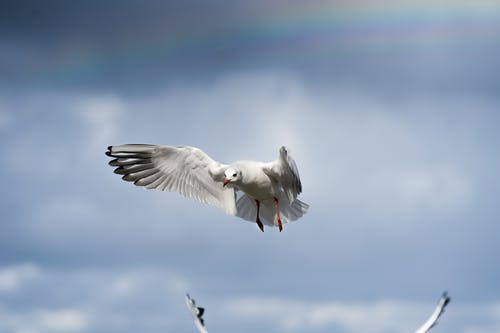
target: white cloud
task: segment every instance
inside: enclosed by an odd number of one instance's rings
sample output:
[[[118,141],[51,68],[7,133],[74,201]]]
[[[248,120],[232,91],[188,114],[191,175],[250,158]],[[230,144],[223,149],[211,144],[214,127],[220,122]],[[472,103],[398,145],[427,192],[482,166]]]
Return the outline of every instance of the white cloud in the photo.
[[[43,269],[43,276],[37,280],[36,288],[23,288],[27,283],[17,283],[17,294],[0,299],[0,332],[25,332],[48,333],[71,332],[95,332],[112,331],[129,332],[131,327],[141,328],[145,330],[160,331],[167,330],[176,316],[175,310],[187,315],[184,303],[184,293],[188,290],[189,282],[183,275],[166,268],[140,266],[128,269],[110,268],[56,269],[48,267]],[[27,270],[19,265],[2,269],[1,273],[16,271],[28,275]],[[23,307],[18,306],[18,301],[30,300]],[[37,274],[42,276],[41,268],[36,268]],[[186,327],[190,327],[190,321],[186,320]],[[168,311],[174,311],[172,316]]]
[[[274,159],[281,144],[288,145],[298,162],[304,185],[304,199],[313,197],[317,201],[326,198],[334,205],[349,207],[363,205],[371,216],[396,212],[402,215],[424,212],[451,212],[465,208],[472,198],[479,175],[471,172],[464,167],[474,157],[476,145],[469,140],[468,146],[457,147],[469,118],[461,116],[455,119],[453,127],[441,128],[435,124],[446,124],[439,111],[448,108],[443,101],[425,103],[409,101],[405,104],[391,104],[367,95],[338,88],[326,92],[308,90],[297,76],[281,72],[260,72],[256,73],[239,73],[222,77],[209,85],[179,86],[166,88],[161,94],[135,97],[126,97],[105,94],[71,95],[56,98],[39,96],[40,103],[56,100],[56,108],[76,110],[77,120],[84,120],[85,138],[66,142],[70,147],[84,147],[86,153],[83,157],[78,154],[79,149],[64,150],[56,147],[35,153],[25,141],[16,142],[6,160],[23,178],[30,177],[34,165],[40,173],[54,177],[71,172],[85,172],[87,176],[101,167],[96,168],[96,157],[102,158],[105,147],[120,140],[169,144],[187,144],[198,145],[218,160],[229,162],[235,159]],[[450,109],[456,109],[457,101],[450,101]]]
[[[85,311],[69,308],[62,308],[58,309],[36,309],[25,312],[17,312],[0,309],[0,332],[33,333],[47,333],[70,332],[80,332],[85,331],[90,327],[91,323],[90,317]]]
[[[165,212],[175,210],[178,218],[191,219],[215,210],[189,201],[175,194],[131,192],[131,184],[122,183],[106,164],[107,159],[103,154],[107,145],[118,143],[186,144],[199,146],[217,160],[228,162],[239,159],[271,160],[277,158],[279,145],[287,144],[298,164],[304,187],[302,199],[312,205],[311,211],[326,213],[350,214],[361,223],[379,221],[381,226],[402,225],[425,219],[429,214],[458,215],[471,206],[481,175],[465,167],[470,160],[478,157],[475,144],[458,148],[455,144],[463,134],[461,122],[468,122],[467,117],[458,117],[450,128],[454,130],[444,136],[442,127],[434,125],[445,122],[438,111],[447,107],[441,102],[415,106],[413,102],[395,105],[369,96],[339,88],[326,92],[308,89],[299,78],[288,73],[263,72],[228,75],[208,84],[168,87],[159,94],[133,97],[102,94],[65,96],[58,99],[61,108],[66,107],[77,111],[71,119],[82,126],[79,138],[68,138],[69,150],[50,148],[42,153],[24,154],[31,147],[17,143],[14,155],[7,159],[25,180],[42,174],[51,176],[60,183],[65,182],[74,194],[67,198],[48,199],[40,217],[49,216],[55,223],[68,215],[87,217],[89,226],[99,224],[92,214],[99,205],[88,200],[78,201],[86,196],[75,184],[82,179],[89,179],[88,184],[96,184],[94,188],[111,184],[120,192],[116,197],[121,199],[129,192],[139,194],[133,200],[151,213],[151,220],[163,220]],[[152,239],[162,238],[162,234],[175,235],[182,224],[164,223],[155,225],[157,233]],[[32,175],[32,165],[37,165],[38,175]],[[130,235],[130,229],[122,228],[120,232]]]
[[[21,264],[13,266],[0,267],[0,293],[5,292],[16,292],[20,290],[23,286],[25,284],[35,280],[40,277],[41,273],[37,266],[30,264]]]
[[[327,332],[334,329],[343,332],[353,333],[358,332],[374,333],[393,332],[413,332],[424,323],[434,310],[436,303],[430,302],[415,302],[388,300],[382,300],[374,302],[325,302],[321,303],[279,298],[259,298],[252,297],[232,299],[223,302],[221,313],[235,321],[243,324],[253,322],[271,324],[277,332],[307,332],[312,331]],[[492,332],[500,326],[500,318],[494,313],[498,303],[473,306],[452,303],[449,308],[440,319],[436,331],[465,333]],[[482,323],[475,326],[466,323],[470,320],[477,317],[482,318]]]
[[[496,325],[485,325],[471,326],[467,326],[463,329],[463,333],[496,333],[500,332],[500,323]]]
[[[76,102],[76,108],[83,119],[89,127],[90,131],[89,136],[88,149],[101,151],[111,143],[115,138],[120,117],[123,116],[125,107],[124,102],[118,96],[110,95],[83,95],[78,98]]]
[[[339,326],[348,332],[369,332],[410,331],[414,321],[413,327],[418,328],[418,313],[426,307],[421,304],[414,304],[402,302],[384,301],[372,303],[322,303],[322,304],[283,299],[250,298],[230,301],[225,305],[225,311],[229,311],[235,316],[249,320],[264,320],[273,322],[284,332],[297,332]],[[432,312],[432,307],[428,312]]]
[[[16,329],[15,332],[16,333],[39,333],[40,331],[36,329],[32,328],[27,328],[23,327],[23,328]]]
[[[447,210],[452,210],[456,207],[465,202],[470,192],[463,176],[458,174],[457,171],[449,166],[443,167],[436,166],[429,168],[425,168],[418,170],[407,170],[407,173],[402,175],[398,185],[400,187],[397,192],[401,194],[401,201],[404,206],[416,209],[429,208],[438,210],[442,209]]]
[[[102,157],[104,149],[114,140],[124,107],[122,100],[118,96],[102,94],[62,94],[54,93],[35,93],[27,98],[10,99],[7,104],[14,108],[22,110],[20,120],[15,123],[18,129],[6,146],[2,161],[13,173],[24,179],[40,177],[58,179],[82,168],[88,171],[89,165],[96,155]],[[11,118],[8,113],[2,112],[0,104],[0,127],[12,123]]]
[[[44,292],[22,309],[9,305],[9,299],[0,301],[0,332],[56,333],[61,332],[101,332],[107,330],[128,332],[130,328],[172,331],[172,327],[189,328],[192,324],[183,302],[185,292],[199,289],[200,285],[193,287],[187,278],[173,270],[150,267],[137,267],[128,269],[87,268],[79,270],[62,270],[44,269],[39,292]],[[214,294],[215,299],[203,298],[202,306],[207,306],[206,318],[211,327],[232,327],[249,325],[249,327],[271,327],[273,332],[279,333],[340,331],[346,333],[364,332],[369,333],[412,332],[424,322],[434,309],[437,299],[423,302],[383,299],[376,301],[307,301],[291,298],[261,297],[239,297],[221,300]],[[500,326],[499,303],[469,305],[452,301],[446,312],[440,320],[435,332],[475,333],[493,332]],[[19,291],[24,298],[35,290],[28,291],[19,284]],[[14,270],[27,272],[32,270],[18,267]],[[41,269],[36,267],[37,274],[42,275]],[[3,267],[2,272],[8,271]]]
[[[85,331],[89,325],[89,320],[87,316],[84,312],[78,310],[72,309],[61,309],[57,310],[45,310],[41,311],[36,315],[36,319],[40,326],[43,331],[50,332],[76,332]]]
[[[406,104],[391,104],[362,94],[358,94],[340,89],[326,92],[308,90],[297,77],[284,73],[245,73],[221,78],[210,86],[177,88],[167,91],[158,98],[158,103],[171,110],[186,110],[190,117],[190,127],[178,122],[179,128],[190,128],[183,135],[188,141],[202,134],[205,145],[216,144],[220,156],[212,157],[228,162],[234,159],[274,159],[281,144],[288,145],[298,162],[304,185],[304,197],[326,198],[336,206],[364,206],[371,216],[390,213],[411,214],[422,212],[452,212],[467,206],[474,192],[475,175],[468,173],[460,162],[467,160],[455,143],[461,132],[443,135],[444,129],[433,124],[444,122],[439,110],[446,108],[443,102],[425,105],[425,113],[411,101]],[[462,147],[468,151],[474,154],[474,147]],[[149,98],[148,103],[155,105],[154,98]],[[138,110],[148,108],[135,106]],[[416,113],[408,112],[414,109]]]
[[[124,297],[129,296],[135,291],[137,287],[137,283],[133,277],[129,276],[121,276],[117,278],[112,282],[111,289],[112,293],[118,297]]]
[[[257,75],[238,75],[222,78],[213,84],[170,88],[157,95],[136,98],[104,95],[66,96],[57,106],[77,111],[64,117],[72,134],[48,142],[46,135],[12,139],[12,154],[3,155],[4,162],[12,163],[24,185],[30,185],[37,180],[50,178],[54,185],[36,189],[23,197],[29,223],[20,223],[16,240],[40,252],[41,260],[62,261],[84,257],[83,262],[114,262],[117,252],[134,262],[170,263],[182,271],[200,275],[195,278],[208,284],[197,288],[213,288],[223,283],[228,270],[244,270],[245,262],[263,261],[265,265],[256,268],[255,274],[263,274],[262,268],[273,267],[275,258],[286,258],[282,247],[271,233],[255,243],[248,233],[227,237],[219,231],[233,232],[218,219],[242,223],[213,209],[189,201],[175,194],[130,191],[135,196],[122,200],[133,186],[121,182],[106,164],[105,147],[118,141],[198,145],[225,163],[237,158],[276,159],[278,145],[287,144],[298,163],[304,186],[303,200],[311,204],[311,216],[323,221],[333,211],[343,211],[356,218],[369,215],[372,228],[367,233],[359,223],[353,227],[377,243],[381,237],[370,232],[376,228],[392,237],[395,228],[383,228],[386,224],[437,213],[459,214],[470,205],[483,175],[470,161],[483,165],[494,155],[479,151],[477,147],[487,150],[491,143],[480,136],[481,126],[469,127],[469,118],[455,113],[450,123],[437,110],[454,108],[441,104],[428,103],[424,112],[410,105],[391,105],[363,94],[352,94],[334,90],[326,92],[307,90],[295,76],[266,73]],[[41,320],[33,311],[81,311],[92,327],[107,327],[106,320],[112,317],[113,328],[126,329],[138,307],[137,323],[151,323],[151,317],[156,318],[158,328],[166,321],[183,322],[171,317],[165,318],[165,312],[175,309],[184,292],[192,290],[190,281],[182,274],[163,269],[136,267],[126,270],[96,270],[74,261],[69,272],[53,272],[45,281],[49,295],[33,295],[34,305],[18,311],[29,313],[30,320]],[[246,311],[236,315],[252,322],[267,321],[275,324],[278,331],[329,330],[338,325],[353,331],[374,332],[389,330],[407,331],[417,326],[433,307],[426,304],[383,301],[370,303],[321,303],[276,299],[257,299],[239,304]],[[302,224],[309,231],[293,236],[293,230],[283,236],[300,237],[300,243],[294,249],[307,257],[307,250],[328,251],[332,243],[348,242],[362,265],[390,249],[386,243],[368,254],[359,239],[346,239],[344,229],[354,224],[328,220],[321,226],[330,244],[318,244],[316,225]],[[474,239],[467,247],[441,252],[444,265],[453,273],[471,271],[467,265],[460,268],[447,253],[474,254],[481,239]],[[9,273],[0,276],[0,287],[4,293],[23,292],[25,281]],[[389,271],[399,277],[407,276],[400,267],[408,267],[406,259],[391,258]],[[215,258],[214,269],[204,261],[205,272],[196,265],[200,250]],[[415,259],[433,256],[436,249],[408,247]],[[107,189],[104,176],[112,180],[117,190],[102,202],[101,189]],[[446,278],[461,285],[470,283],[467,273]],[[241,280],[229,281],[233,288],[252,283],[251,278],[241,276]],[[491,313],[489,324],[468,327],[476,333],[482,327],[498,327]],[[61,118],[49,112],[44,120],[52,125]],[[324,267],[320,256],[311,261],[311,267]],[[343,263],[337,263],[324,272],[332,275]],[[58,303],[50,307],[40,304],[45,298]],[[28,241],[19,230],[25,230],[35,237]],[[298,287],[300,293],[312,287],[307,283]],[[237,261],[236,269],[224,263],[233,259]],[[468,232],[468,228],[459,227],[453,233]],[[38,330],[18,324],[18,330]],[[478,220],[473,230],[484,225]],[[41,98],[41,104],[46,103],[51,98]],[[47,127],[39,133],[50,133]],[[346,284],[346,290],[357,286]],[[93,153],[100,158],[87,158]],[[200,226],[185,224],[187,220]],[[77,154],[83,145],[84,154]],[[285,260],[284,269],[291,267]]]

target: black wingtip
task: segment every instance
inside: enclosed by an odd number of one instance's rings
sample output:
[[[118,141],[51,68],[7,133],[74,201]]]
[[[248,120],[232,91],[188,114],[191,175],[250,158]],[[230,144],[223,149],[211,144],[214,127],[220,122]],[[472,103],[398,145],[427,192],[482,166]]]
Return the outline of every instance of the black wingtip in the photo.
[[[113,146],[108,146],[107,148],[106,155],[109,156],[113,156],[111,155]]]
[[[452,299],[448,296],[448,292],[446,291],[444,291],[441,297],[440,301],[440,303],[442,299],[443,305],[442,304],[443,311],[444,313],[444,308],[448,305],[451,300]]]
[[[200,319],[202,319],[203,313],[204,315],[205,309],[202,307],[197,307],[199,312],[198,317]]]
[[[123,171],[126,170],[121,166],[119,167],[118,167],[112,171],[116,174],[123,175],[127,174]]]
[[[445,297],[444,303],[444,307],[445,306],[449,305],[447,304],[450,303],[451,299],[447,294],[446,292],[443,296]]]

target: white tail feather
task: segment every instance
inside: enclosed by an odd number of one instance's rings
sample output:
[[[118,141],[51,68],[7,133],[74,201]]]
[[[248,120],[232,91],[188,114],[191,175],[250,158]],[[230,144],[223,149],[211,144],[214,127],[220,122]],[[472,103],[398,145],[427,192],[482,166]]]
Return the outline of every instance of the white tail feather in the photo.
[[[297,199],[295,199],[291,204],[287,197],[283,195],[279,200],[279,204],[280,216],[283,224],[296,220],[301,217],[307,212],[309,205]],[[255,200],[244,193],[238,200],[236,204],[237,210],[237,216],[245,220],[252,222],[256,222],[257,207]],[[272,200],[267,200],[260,203],[260,219],[263,224],[270,226],[278,226],[276,212],[273,200]]]

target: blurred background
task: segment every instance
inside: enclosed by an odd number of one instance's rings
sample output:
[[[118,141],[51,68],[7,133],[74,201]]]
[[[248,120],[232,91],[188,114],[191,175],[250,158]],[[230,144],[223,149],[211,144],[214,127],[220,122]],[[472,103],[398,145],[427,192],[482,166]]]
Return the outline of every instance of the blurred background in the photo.
[[[444,289],[453,299],[433,333],[495,333],[500,331],[499,243],[500,155],[500,5],[498,1],[433,0],[227,1],[46,0],[0,1],[0,197],[0,333],[35,333],[76,332],[137,333],[196,332],[183,298],[187,291],[206,309],[205,318],[208,332],[329,333],[379,333],[413,332],[430,315]],[[288,146],[298,165],[304,189],[300,199],[312,205],[308,214],[299,221],[286,225],[282,234],[269,227],[263,235],[257,226],[176,194],[144,190],[122,181],[107,164],[106,146],[125,143],[146,143],[198,146],[218,161],[229,162],[239,159],[274,160],[281,144]]]

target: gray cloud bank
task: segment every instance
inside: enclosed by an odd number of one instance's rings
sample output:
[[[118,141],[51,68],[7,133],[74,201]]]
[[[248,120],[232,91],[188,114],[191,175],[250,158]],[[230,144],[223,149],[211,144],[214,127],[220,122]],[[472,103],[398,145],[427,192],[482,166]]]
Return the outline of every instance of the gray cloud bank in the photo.
[[[187,332],[193,328],[182,299],[187,290],[208,308],[207,329],[214,332],[397,332],[415,329],[434,307],[434,299],[447,288],[454,300],[435,332],[499,332],[499,283],[500,273],[493,256],[499,251],[498,201],[500,194],[498,143],[499,76],[498,15],[494,2],[481,2],[466,12],[433,11],[407,1],[422,10],[385,21],[344,20],[328,12],[317,20],[292,16],[303,3],[295,1],[284,14],[281,1],[247,4],[224,1],[209,4],[198,2],[70,1],[3,1],[0,5],[0,171],[2,175],[0,215],[0,333],[105,332]],[[263,235],[254,225],[174,194],[147,191],[125,183],[113,174],[104,151],[109,144],[148,143],[197,146],[222,163],[240,159],[273,160],[280,145],[286,144],[297,161],[304,186],[303,200],[312,204],[309,214],[280,233],[268,229]],[[315,2],[305,13],[317,14],[325,3]],[[342,10],[344,2],[335,0],[326,8]]]
[[[1,169],[4,174],[0,263],[6,269],[21,265],[20,272],[4,278],[2,303],[16,322],[40,323],[39,332],[51,332],[53,315],[67,317],[67,325],[89,332],[113,331],[96,313],[118,311],[129,302],[88,304],[78,298],[79,291],[68,292],[65,302],[39,293],[54,281],[41,280],[35,289],[24,290],[23,283],[39,278],[39,271],[59,271],[70,286],[86,283],[89,293],[101,294],[99,288],[110,289],[122,274],[149,275],[153,280],[141,296],[130,296],[130,303],[138,302],[156,313],[115,325],[120,331],[151,327],[152,332],[191,323],[188,319],[161,317],[160,312],[185,311],[182,299],[185,288],[223,307],[220,301],[251,297],[277,299],[293,309],[310,306],[310,310],[341,306],[363,302],[363,315],[377,317],[378,301],[411,299],[426,303],[448,287],[459,306],[488,306],[498,301],[498,270],[489,260],[497,248],[496,206],[500,185],[495,175],[499,162],[494,146],[498,140],[496,105],[482,100],[424,100],[390,102],[345,90],[325,92],[311,90],[293,75],[272,72],[242,73],[220,77],[215,83],[168,88],[160,95],[145,97],[114,94],[78,94],[34,93],[29,99],[4,96],[1,101],[3,120]],[[200,147],[223,162],[246,158],[265,160],[275,159],[280,144],[287,143],[297,161],[304,184],[303,199],[312,203],[311,211],[303,220],[291,224],[284,233],[270,231],[261,235],[254,225],[174,194],[142,190],[120,180],[107,165],[106,145],[132,142],[187,144]],[[327,319],[319,327],[308,312],[294,324],[279,316],[262,322],[249,317],[247,330],[264,329],[277,332],[304,329],[325,332],[340,326],[347,332],[359,331],[360,325]],[[448,316],[440,328],[442,332],[474,332],[471,326],[461,326],[462,320]],[[370,332],[391,331],[392,327],[411,327],[421,321],[411,315],[411,322],[398,318],[395,326],[377,325]],[[499,324],[494,315],[480,321],[479,313],[470,321],[482,329]],[[216,317],[213,321],[235,328],[241,318]],[[162,299],[155,292],[156,288],[175,288]],[[126,278],[117,288],[127,293],[130,284]],[[84,274],[98,270],[98,279]],[[183,310],[176,310],[176,296]]]

